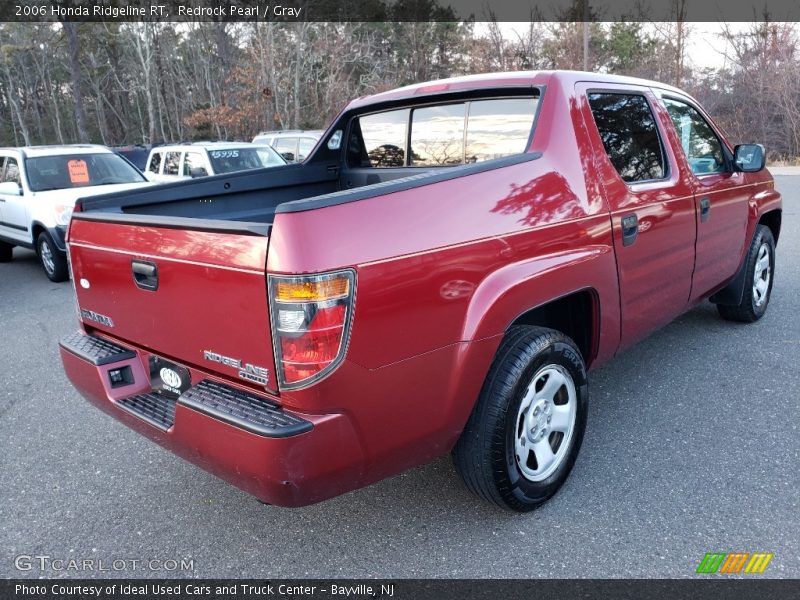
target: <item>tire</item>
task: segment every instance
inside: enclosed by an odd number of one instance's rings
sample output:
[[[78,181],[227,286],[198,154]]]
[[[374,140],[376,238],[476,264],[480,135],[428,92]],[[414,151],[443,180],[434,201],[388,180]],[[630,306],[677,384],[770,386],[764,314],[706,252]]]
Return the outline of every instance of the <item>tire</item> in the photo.
[[[744,289],[740,303],[736,305],[716,305],[720,316],[726,320],[750,323],[759,320],[765,313],[768,306],[774,279],[775,265],[775,242],[771,231],[767,226],[758,225],[754,236],[745,258],[744,268],[745,274]]]
[[[49,279],[54,282],[62,282],[67,280],[69,275],[67,260],[65,254],[58,250],[49,234],[44,231],[39,234],[37,240],[36,251],[43,268]]]
[[[560,332],[540,327],[516,326],[509,330],[498,350],[475,407],[453,451],[454,464],[466,485],[473,493],[504,508],[519,512],[528,512],[551,498],[564,483],[576,460],[585,430],[588,408],[588,384],[584,361],[573,341]],[[542,444],[547,444],[552,454],[552,462],[546,462],[551,458]]]
[[[0,241],[0,263],[5,262],[11,262],[13,254],[13,245]]]

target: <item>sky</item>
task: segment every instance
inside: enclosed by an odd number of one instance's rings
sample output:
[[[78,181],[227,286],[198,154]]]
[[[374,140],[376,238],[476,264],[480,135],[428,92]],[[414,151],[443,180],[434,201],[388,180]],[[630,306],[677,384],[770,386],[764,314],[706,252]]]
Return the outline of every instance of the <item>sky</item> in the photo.
[[[721,23],[705,22],[688,23],[690,29],[686,57],[694,68],[718,68],[724,65],[726,48],[726,43],[721,36],[723,28]],[[516,22],[505,22],[500,24],[504,36],[514,36],[517,32],[522,33],[528,24]],[[740,32],[749,27],[751,23],[730,23],[729,27],[735,32]]]

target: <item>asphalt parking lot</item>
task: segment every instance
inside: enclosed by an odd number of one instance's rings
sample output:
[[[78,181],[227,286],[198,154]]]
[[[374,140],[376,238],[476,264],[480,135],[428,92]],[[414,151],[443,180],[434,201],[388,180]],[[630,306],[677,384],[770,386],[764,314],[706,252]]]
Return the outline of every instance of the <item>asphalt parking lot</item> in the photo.
[[[570,479],[560,493],[540,510],[522,517],[485,505],[465,491],[447,457],[371,487],[311,507],[290,510],[267,506],[152,444],[90,406],[66,381],[58,355],[58,339],[77,328],[71,285],[49,283],[31,252],[16,250],[14,262],[0,265],[0,577],[86,576],[92,573],[61,570],[17,570],[19,555],[47,555],[54,559],[125,560],[127,570],[93,573],[102,576],[283,577],[691,577],[706,552],[773,552],[765,577],[800,577],[800,266],[800,176],[776,176],[777,188],[784,194],[784,213],[771,306],[765,318],[753,325],[736,325],[718,319],[715,308],[706,302],[592,375],[590,419],[583,449]],[[192,570],[130,570],[131,561],[192,561]]]

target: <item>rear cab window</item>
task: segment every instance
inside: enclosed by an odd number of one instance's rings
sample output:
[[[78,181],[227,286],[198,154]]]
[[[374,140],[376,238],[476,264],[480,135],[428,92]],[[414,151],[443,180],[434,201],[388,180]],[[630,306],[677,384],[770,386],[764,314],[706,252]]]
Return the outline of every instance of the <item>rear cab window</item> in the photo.
[[[445,103],[389,111],[361,116],[354,119],[350,128],[346,150],[348,166],[358,168],[426,167],[444,167],[475,163],[524,153],[529,145],[539,98],[534,97],[483,99]]]

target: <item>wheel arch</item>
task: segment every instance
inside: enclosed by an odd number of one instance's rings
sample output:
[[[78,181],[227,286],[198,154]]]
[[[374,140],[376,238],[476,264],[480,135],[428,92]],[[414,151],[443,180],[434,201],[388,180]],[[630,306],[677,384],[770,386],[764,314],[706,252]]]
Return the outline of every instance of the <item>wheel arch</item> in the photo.
[[[599,341],[600,303],[597,291],[592,287],[579,289],[548,302],[529,309],[522,313],[510,324],[508,329],[517,325],[527,325],[544,327],[556,330],[568,336],[578,347],[587,366],[596,358]]]
[[[782,218],[782,209],[775,209],[763,213],[760,217],[758,223],[767,226],[771,230],[776,247],[780,233]]]

